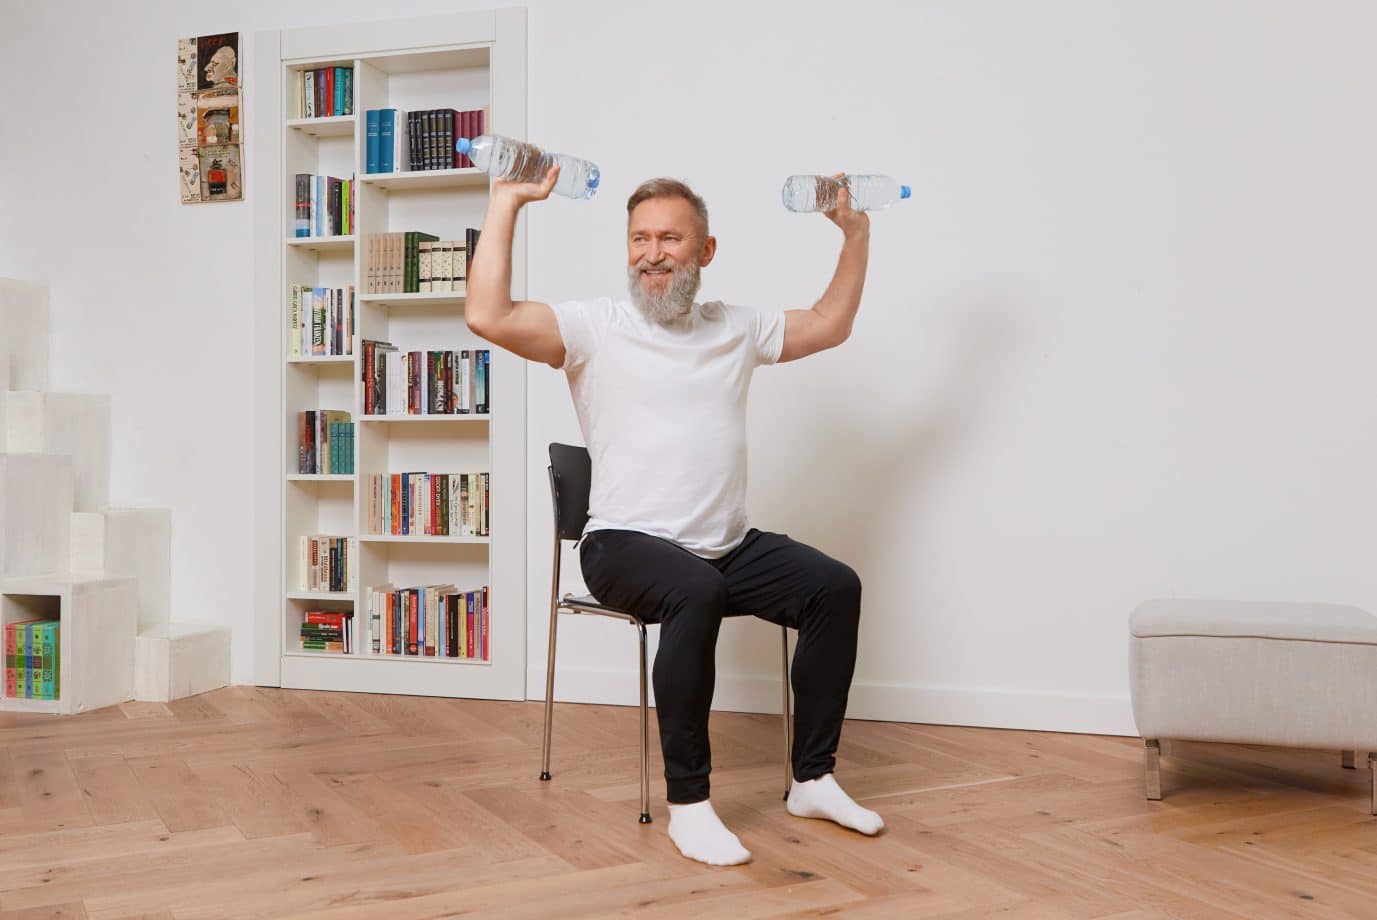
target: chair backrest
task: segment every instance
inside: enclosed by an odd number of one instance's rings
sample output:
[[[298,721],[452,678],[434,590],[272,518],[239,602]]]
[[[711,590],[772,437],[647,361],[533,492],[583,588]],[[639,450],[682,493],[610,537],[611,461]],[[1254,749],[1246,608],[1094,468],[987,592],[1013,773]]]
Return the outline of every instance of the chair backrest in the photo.
[[[551,484],[555,521],[555,529],[558,539],[577,540],[581,535],[589,517],[588,506],[591,487],[591,459],[586,447],[553,443],[549,445]]]

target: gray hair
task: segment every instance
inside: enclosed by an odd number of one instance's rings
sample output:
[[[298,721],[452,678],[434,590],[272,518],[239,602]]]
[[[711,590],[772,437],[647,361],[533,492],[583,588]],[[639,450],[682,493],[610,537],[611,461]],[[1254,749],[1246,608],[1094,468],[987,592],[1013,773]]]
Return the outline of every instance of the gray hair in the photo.
[[[673,178],[661,177],[644,181],[633,193],[627,203],[628,218],[638,205],[647,200],[659,198],[682,198],[691,205],[698,219],[702,236],[707,237],[709,225],[708,211],[705,202],[686,184]]]

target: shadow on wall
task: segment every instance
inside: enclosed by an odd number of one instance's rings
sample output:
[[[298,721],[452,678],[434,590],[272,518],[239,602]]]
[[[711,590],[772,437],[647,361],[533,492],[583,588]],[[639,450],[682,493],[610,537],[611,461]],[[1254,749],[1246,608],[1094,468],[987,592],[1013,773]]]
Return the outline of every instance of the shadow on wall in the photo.
[[[862,354],[845,355],[845,345],[835,356],[847,369],[842,386],[826,380],[811,396],[792,388],[777,399],[803,401],[806,411],[790,412],[792,424],[771,429],[768,466],[751,485],[753,506],[779,509],[752,525],[785,533],[853,566],[866,586],[864,610],[905,610],[918,618],[924,614],[913,606],[929,595],[942,574],[921,569],[924,541],[942,538],[921,517],[929,495],[962,458],[972,437],[984,423],[992,400],[1005,397],[999,392],[1001,373],[1022,334],[1014,297],[990,294],[960,298],[925,310],[911,306],[912,336],[891,336]],[[720,664],[733,673],[765,674],[774,646],[762,631],[736,627],[732,642],[719,644]],[[862,615],[861,659],[870,643],[886,641],[890,623],[873,615]]]

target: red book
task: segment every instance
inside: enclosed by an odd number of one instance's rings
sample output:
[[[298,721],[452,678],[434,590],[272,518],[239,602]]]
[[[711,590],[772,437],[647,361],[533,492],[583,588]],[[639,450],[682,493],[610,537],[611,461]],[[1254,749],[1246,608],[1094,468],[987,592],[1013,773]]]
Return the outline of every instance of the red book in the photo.
[[[4,631],[5,680],[5,698],[15,699],[18,695],[17,690],[18,683],[16,658],[17,654],[17,637],[16,632],[18,624],[5,624]]]
[[[470,139],[476,138],[483,132],[477,126],[478,119],[475,117],[480,114],[471,110],[463,113],[464,117],[463,126],[464,136]],[[464,167],[473,167],[474,165],[470,157],[464,155]]]
[[[468,657],[473,658],[479,658],[476,645],[474,592],[467,592],[466,597],[466,646],[469,652]]]
[[[335,95],[335,69],[332,67],[324,69],[325,79],[325,104],[324,113],[327,117],[335,115],[334,107]]]
[[[413,589],[408,592],[407,644],[406,649],[408,655],[418,655],[417,631],[418,627],[418,618],[417,591]]]
[[[363,377],[365,394],[364,398],[365,414],[372,414],[376,412],[376,396],[374,388],[375,384],[374,379],[374,346],[368,342],[363,344]]]

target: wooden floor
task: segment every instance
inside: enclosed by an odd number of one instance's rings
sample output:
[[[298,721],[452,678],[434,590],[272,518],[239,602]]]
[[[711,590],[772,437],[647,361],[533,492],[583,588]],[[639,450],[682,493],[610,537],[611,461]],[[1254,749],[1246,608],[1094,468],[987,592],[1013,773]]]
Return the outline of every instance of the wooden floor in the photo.
[[[1130,739],[867,722],[847,723],[837,777],[858,800],[884,815],[889,828],[872,840],[822,822],[792,818],[783,808],[778,717],[714,713],[714,803],[756,858],[745,867],[710,869],[682,859],[667,839],[661,782],[652,781],[655,824],[639,826],[635,709],[568,705],[557,709],[553,783],[538,782],[541,704],[498,703],[236,687],[167,705],[136,703],[70,718],[0,714],[0,918],[253,917],[305,916],[410,918],[485,915],[513,918],[636,916],[742,918],[794,916],[1063,918],[1377,916],[1377,820],[1367,814],[1366,772],[1340,769],[1338,754],[1177,744],[1163,760],[1165,802],[1144,801],[1140,742]]]

